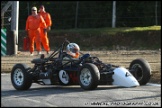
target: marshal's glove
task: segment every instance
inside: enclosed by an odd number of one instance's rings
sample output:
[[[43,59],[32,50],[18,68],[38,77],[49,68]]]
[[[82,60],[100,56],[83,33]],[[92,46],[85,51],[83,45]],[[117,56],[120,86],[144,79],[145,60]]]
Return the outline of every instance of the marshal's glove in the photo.
[[[50,31],[51,29],[51,27],[49,25],[47,28],[47,31]]]

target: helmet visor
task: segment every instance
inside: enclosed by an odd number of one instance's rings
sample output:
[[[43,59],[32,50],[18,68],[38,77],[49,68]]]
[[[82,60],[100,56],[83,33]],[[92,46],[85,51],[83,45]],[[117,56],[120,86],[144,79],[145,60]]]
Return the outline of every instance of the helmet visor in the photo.
[[[76,53],[78,52],[78,49],[77,48],[73,48],[72,47],[71,52]]]

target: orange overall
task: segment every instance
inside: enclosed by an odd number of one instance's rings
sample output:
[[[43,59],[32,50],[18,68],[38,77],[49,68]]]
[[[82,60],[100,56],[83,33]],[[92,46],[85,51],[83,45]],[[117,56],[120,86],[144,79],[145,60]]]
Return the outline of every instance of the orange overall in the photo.
[[[41,43],[40,32],[40,27],[45,28],[46,28],[46,24],[42,17],[38,15],[35,16],[32,15],[28,16],[26,23],[26,29],[25,29],[28,33],[28,35],[30,39],[30,48],[29,49],[31,54],[34,50],[34,40],[36,43],[36,49],[37,51],[41,51],[41,46],[40,48]]]
[[[48,37],[47,34],[47,32],[44,32],[44,28],[41,28],[41,36],[42,44],[45,50],[48,51],[50,50]],[[51,26],[52,24],[51,17],[49,13],[45,12],[39,12],[38,14],[42,16],[45,22],[46,22],[47,28]]]

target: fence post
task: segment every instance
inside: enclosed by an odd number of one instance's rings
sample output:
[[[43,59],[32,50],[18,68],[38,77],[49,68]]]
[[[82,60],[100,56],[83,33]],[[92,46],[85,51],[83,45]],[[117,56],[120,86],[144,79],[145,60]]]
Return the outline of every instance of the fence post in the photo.
[[[155,25],[158,25],[157,14],[157,7],[158,9],[157,1],[155,1]]]
[[[6,37],[6,29],[1,29],[1,56],[7,55],[6,54],[7,50],[6,45],[7,44]]]
[[[19,1],[13,1],[12,6],[12,13],[11,28],[11,32],[12,32],[11,36],[13,36],[13,41],[16,41],[13,43],[15,43],[12,47],[14,50],[14,52],[12,53],[17,54],[18,48],[18,26],[19,16],[18,18],[19,14]]]
[[[112,28],[115,28],[116,26],[115,27],[116,23],[116,1],[113,1],[112,14]]]
[[[77,3],[76,6],[76,10],[75,23],[75,28],[77,28],[77,24],[78,20],[77,22],[78,15],[78,11],[79,1],[75,2]]]

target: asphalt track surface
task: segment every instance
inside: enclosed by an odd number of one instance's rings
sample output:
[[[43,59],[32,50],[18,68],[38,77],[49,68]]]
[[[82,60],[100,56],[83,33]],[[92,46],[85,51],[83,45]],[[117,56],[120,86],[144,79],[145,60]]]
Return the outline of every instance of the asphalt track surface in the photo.
[[[40,85],[33,83],[30,89],[25,91],[19,91],[15,90],[11,83],[10,74],[5,73],[1,73],[1,107],[75,107],[99,107],[103,106],[104,107],[140,107],[138,106],[147,107],[160,107],[161,105],[161,84],[152,84],[148,83],[147,85],[137,87],[129,88],[125,88],[117,86],[109,85],[100,85],[94,90],[86,91],[81,88],[80,85],[63,86],[59,85]]]

